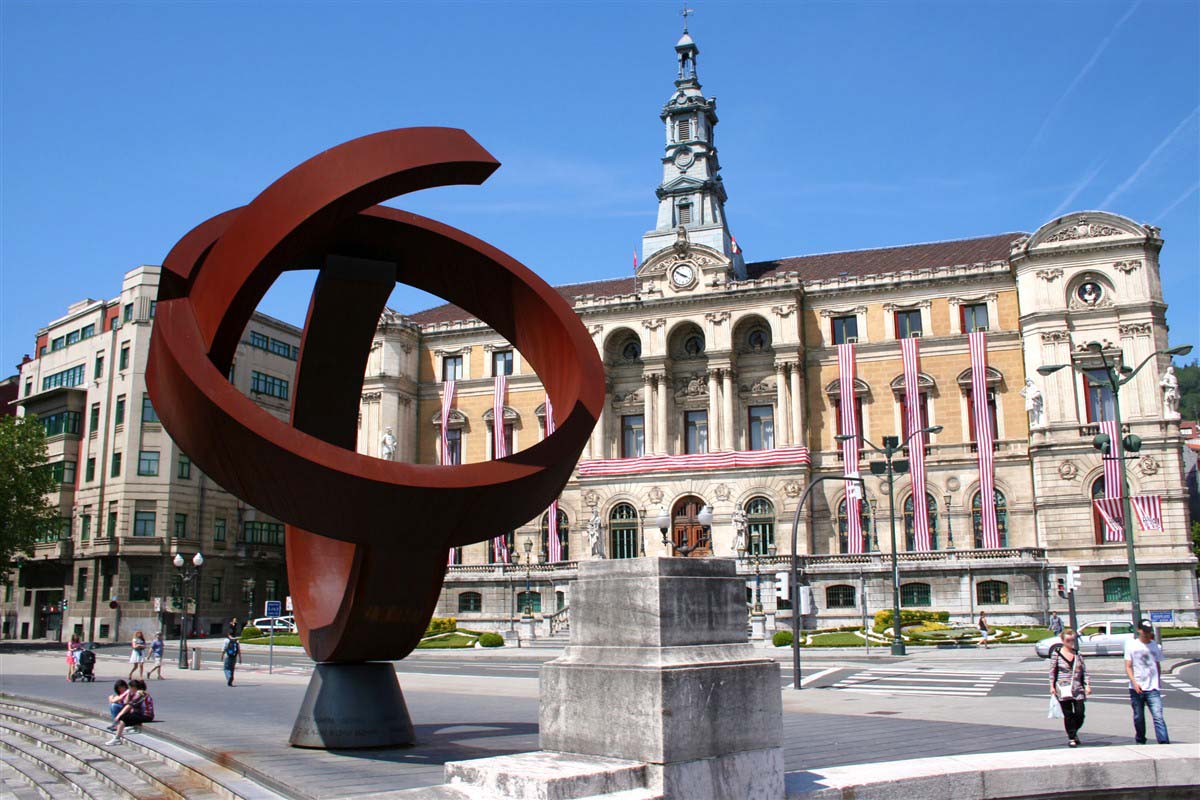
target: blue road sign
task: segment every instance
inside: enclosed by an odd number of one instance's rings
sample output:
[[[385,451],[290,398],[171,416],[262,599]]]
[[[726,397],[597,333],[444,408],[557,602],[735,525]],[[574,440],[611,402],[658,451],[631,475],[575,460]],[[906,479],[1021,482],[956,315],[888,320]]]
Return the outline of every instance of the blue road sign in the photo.
[[[270,601],[266,601],[266,605],[265,616],[270,617],[278,617],[282,616],[282,601],[274,600]]]
[[[1173,623],[1174,620],[1173,611],[1151,611],[1149,614],[1149,618],[1152,623]]]

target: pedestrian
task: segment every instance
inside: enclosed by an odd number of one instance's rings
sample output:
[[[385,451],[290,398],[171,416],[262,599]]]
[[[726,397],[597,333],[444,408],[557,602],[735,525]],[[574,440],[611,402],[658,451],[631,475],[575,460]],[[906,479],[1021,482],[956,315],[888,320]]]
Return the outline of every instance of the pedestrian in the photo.
[[[1152,718],[1157,742],[1161,744],[1170,744],[1168,730],[1164,719],[1161,695],[1161,663],[1163,656],[1161,647],[1154,639],[1153,626],[1145,619],[1139,625],[1136,639],[1125,641],[1124,650],[1125,671],[1130,682],[1129,693],[1132,707],[1136,744],[1146,744],[1145,710],[1148,706]]]
[[[979,616],[978,625],[982,646],[983,644],[984,649],[988,649],[988,641],[989,629],[986,617],[986,612],[981,611]]]
[[[109,726],[108,730],[115,731],[116,723],[116,717],[124,707],[130,687],[126,680],[120,679],[115,682],[113,689],[113,694],[108,699],[110,715],[113,720],[113,724]]]
[[[1090,681],[1082,655],[1076,649],[1076,632],[1070,628],[1064,628],[1061,635],[1063,645],[1055,651],[1051,659],[1050,674],[1050,692],[1058,701],[1062,710],[1069,747],[1077,747],[1079,743],[1078,733],[1084,721],[1086,697],[1092,693]]]
[[[132,666],[128,678],[132,681],[135,671],[144,679],[144,664],[146,656],[146,649],[147,645],[142,631],[138,630],[135,633],[131,642],[131,652],[129,662]]]
[[[159,680],[163,679],[163,675],[162,671],[164,654],[164,648],[163,633],[160,631],[156,632],[154,640],[150,644],[150,658],[152,663],[152,667],[147,673],[146,678],[150,679],[157,670]]]
[[[241,661],[240,643],[236,636],[235,630],[231,627],[229,630],[223,649],[223,663],[224,671],[227,681],[227,686],[232,686],[236,667]]]
[[[142,680],[135,680],[131,682],[124,706],[116,716],[114,736],[105,742],[106,746],[115,746],[124,743],[124,733],[139,733],[141,724],[151,720],[145,713],[145,705],[149,695]]]
[[[1051,613],[1051,617],[1049,623],[1048,628],[1052,636],[1062,637],[1064,630],[1064,626],[1062,621],[1056,611]]]
[[[67,682],[72,681],[78,660],[78,656],[82,649],[82,644],[78,634],[72,634],[68,643],[66,660],[67,666]]]

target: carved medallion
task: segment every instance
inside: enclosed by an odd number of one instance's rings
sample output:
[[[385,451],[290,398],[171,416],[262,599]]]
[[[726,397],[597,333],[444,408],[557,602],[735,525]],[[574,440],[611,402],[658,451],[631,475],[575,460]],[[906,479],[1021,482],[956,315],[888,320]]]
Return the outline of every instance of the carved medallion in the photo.
[[[648,491],[648,497],[651,503],[656,504],[661,504],[664,496],[663,490],[659,487],[655,486]]]
[[[784,492],[786,496],[793,499],[799,496],[801,492],[801,488],[798,482],[794,481],[790,481],[784,485]]]
[[[1138,463],[1143,476],[1154,476],[1159,470],[1160,466],[1158,461],[1152,455],[1143,455]]]
[[[715,495],[718,500],[723,502],[728,500],[730,496],[730,488],[722,482],[721,484],[717,484],[714,490]]]
[[[599,496],[597,492],[593,490],[587,490],[583,495],[583,499],[586,505],[593,508],[596,507],[599,501]]]
[[[1076,464],[1072,461],[1068,460],[1063,460],[1058,467],[1058,473],[1061,479],[1068,481],[1074,481],[1078,475],[1079,470]]]

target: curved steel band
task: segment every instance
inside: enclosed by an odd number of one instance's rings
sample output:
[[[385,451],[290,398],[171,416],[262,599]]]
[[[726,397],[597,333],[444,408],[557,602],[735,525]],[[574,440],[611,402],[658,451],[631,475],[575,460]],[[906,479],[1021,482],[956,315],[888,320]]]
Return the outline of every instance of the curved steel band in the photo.
[[[181,239],[164,263],[147,374],[148,388],[159,417],[176,442],[207,474],[240,499],[286,522],[289,578],[305,647],[318,662],[402,658],[416,645],[436,603],[444,577],[447,548],[477,542],[519,526],[548,506],[567,481],[597,419],[603,399],[603,372],[595,346],[572,309],[557,292],[512,258],[463,232],[419,216],[374,204],[396,195],[430,186],[482,182],[499,164],[462,130],[427,128],[390,131],[354,140],[314,157],[279,179],[247,206],[210,218]],[[434,466],[383,461],[356,453],[358,409],[367,356],[384,303],[397,280],[462,306],[513,344],[536,371],[556,410],[556,433],[507,459],[460,466]],[[262,296],[284,269],[320,268],[306,322],[295,380],[290,427],[232,387],[226,376],[239,339]]]

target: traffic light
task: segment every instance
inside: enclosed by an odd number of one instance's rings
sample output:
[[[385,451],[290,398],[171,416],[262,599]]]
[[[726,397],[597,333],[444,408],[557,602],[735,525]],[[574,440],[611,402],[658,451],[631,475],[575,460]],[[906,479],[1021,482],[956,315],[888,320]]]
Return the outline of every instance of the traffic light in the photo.
[[[61,610],[63,614],[66,614],[68,610],[68,601],[64,598],[61,602]]]
[[[1056,579],[1057,587],[1057,593],[1060,598],[1067,599],[1067,591],[1065,579],[1060,577]]]
[[[1067,566],[1067,577],[1066,581],[1068,591],[1076,591],[1080,586],[1080,572],[1078,567],[1074,566]]]

